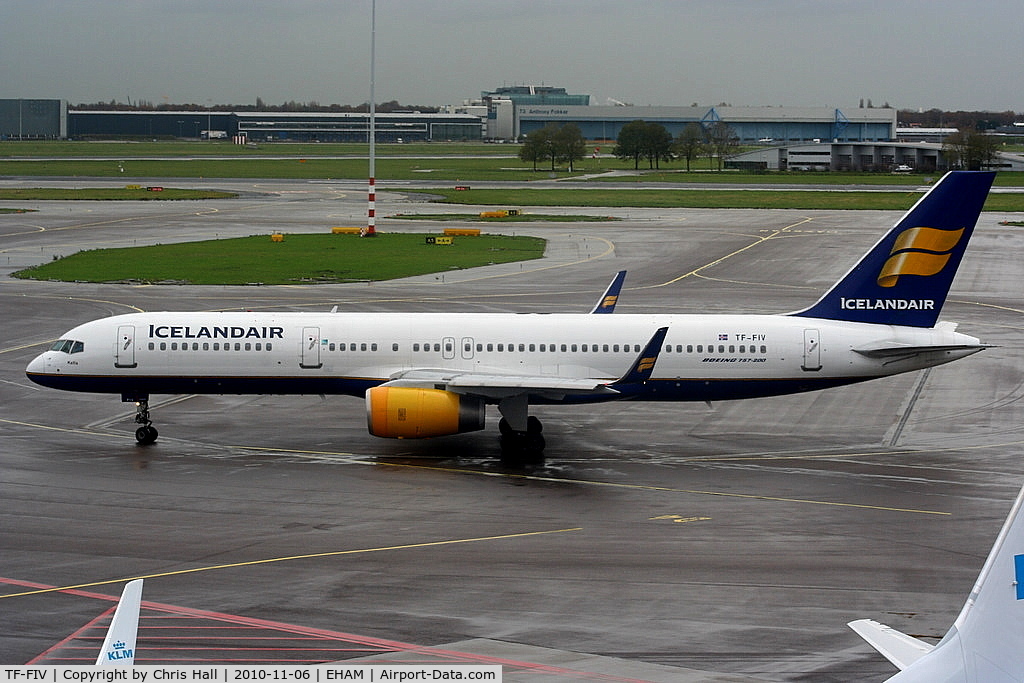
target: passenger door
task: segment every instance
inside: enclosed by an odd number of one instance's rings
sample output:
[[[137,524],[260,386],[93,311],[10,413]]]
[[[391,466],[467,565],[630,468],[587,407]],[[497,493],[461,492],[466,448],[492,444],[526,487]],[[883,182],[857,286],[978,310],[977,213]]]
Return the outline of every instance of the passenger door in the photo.
[[[802,369],[805,371],[817,371],[821,370],[822,366],[820,359],[820,337],[819,330],[813,329],[804,329],[804,348]]]
[[[300,362],[300,367],[306,369],[316,369],[322,367],[320,355],[320,327],[304,327],[302,333],[302,344]]]
[[[132,325],[123,325],[118,327],[117,339],[114,356],[114,366],[117,368],[134,368],[138,366],[135,357],[135,327]]]

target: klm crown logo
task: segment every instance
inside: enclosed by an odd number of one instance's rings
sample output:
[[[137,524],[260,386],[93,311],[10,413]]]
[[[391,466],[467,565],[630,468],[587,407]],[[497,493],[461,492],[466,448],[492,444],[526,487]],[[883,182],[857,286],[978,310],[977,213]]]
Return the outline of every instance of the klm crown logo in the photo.
[[[126,643],[122,641],[117,641],[112,644],[112,649],[106,652],[107,661],[116,661],[133,658],[133,650],[127,648]]]
[[[882,268],[877,279],[877,284],[882,287],[890,288],[896,285],[900,276],[905,275],[931,276],[939,273],[944,268],[966,229],[946,230],[924,227],[915,227],[902,232],[894,243],[889,256]]]

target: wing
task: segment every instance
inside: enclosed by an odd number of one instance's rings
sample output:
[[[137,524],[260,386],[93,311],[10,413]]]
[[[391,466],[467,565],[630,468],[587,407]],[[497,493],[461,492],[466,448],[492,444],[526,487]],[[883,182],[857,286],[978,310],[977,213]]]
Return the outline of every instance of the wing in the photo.
[[[551,375],[528,375],[478,372],[440,369],[415,369],[396,373],[382,386],[395,387],[411,387],[440,389],[459,394],[478,396],[493,401],[519,395],[526,394],[556,401],[563,399],[567,395],[604,395],[610,397],[626,393],[650,379],[668,329],[664,327],[657,330],[634,361],[620,378],[610,381],[605,378],[580,377],[576,378]]]

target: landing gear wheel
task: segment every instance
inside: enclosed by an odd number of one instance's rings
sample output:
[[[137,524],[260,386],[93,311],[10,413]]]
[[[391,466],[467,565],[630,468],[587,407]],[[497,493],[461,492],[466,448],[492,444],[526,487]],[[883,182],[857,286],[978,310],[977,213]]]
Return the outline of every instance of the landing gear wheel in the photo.
[[[501,450],[501,460],[504,466],[520,468],[526,465],[543,463],[543,451],[546,444],[545,439],[539,431],[532,431],[522,432],[509,429],[507,433],[503,433],[500,440]]]
[[[136,401],[137,412],[135,416],[134,421],[141,426],[136,429],[135,435],[137,442],[141,445],[148,445],[154,443],[158,436],[158,431],[152,425],[149,411],[147,398],[143,398]]]
[[[148,445],[154,443],[158,436],[158,432],[156,428],[147,425],[138,428],[135,433],[135,437],[140,445]]]
[[[540,434],[543,430],[543,426],[541,422],[537,417],[533,416],[529,416],[527,420],[527,432],[530,434]],[[543,445],[540,447],[543,448]]]

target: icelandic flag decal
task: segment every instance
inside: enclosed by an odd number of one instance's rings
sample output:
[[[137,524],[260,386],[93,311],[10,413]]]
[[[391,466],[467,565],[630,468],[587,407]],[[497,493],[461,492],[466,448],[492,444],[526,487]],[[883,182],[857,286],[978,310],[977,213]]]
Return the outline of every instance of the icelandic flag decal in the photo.
[[[719,334],[718,338],[720,342],[721,341],[727,341],[728,339],[728,334]]]
[[[1024,555],[1014,555],[1015,581],[1016,599],[1020,600],[1024,599]]]

